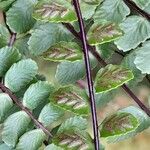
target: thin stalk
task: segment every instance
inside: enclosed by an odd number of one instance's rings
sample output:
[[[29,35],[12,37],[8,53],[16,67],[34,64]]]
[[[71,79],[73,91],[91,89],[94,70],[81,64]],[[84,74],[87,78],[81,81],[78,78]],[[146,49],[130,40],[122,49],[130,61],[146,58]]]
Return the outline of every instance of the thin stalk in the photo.
[[[115,50],[115,54],[116,53],[121,56],[124,57],[125,57],[125,54],[117,50]]]
[[[144,111],[150,118],[150,109],[144,105],[141,101],[131,90],[129,91],[130,90],[125,90],[124,86],[122,86],[123,90],[135,101],[142,110],[144,110]],[[103,66],[104,68],[107,64],[105,61],[96,50],[96,48],[88,44],[87,45],[90,51],[93,55]],[[67,23],[68,24],[64,23],[66,24],[63,24],[78,40],[81,41],[80,33],[79,33],[74,29],[72,25]],[[130,89],[127,85],[123,84],[129,89]],[[139,104],[142,103],[142,105]]]
[[[34,117],[32,113],[28,108],[24,107],[20,100],[5,86],[1,83],[0,84],[0,88],[2,91],[3,92],[9,95],[9,96],[16,105],[20,108],[21,108],[21,110],[25,111],[32,120],[37,127],[38,128],[42,129],[44,133],[50,137],[52,137],[52,134],[48,131],[49,130],[45,128],[41,122],[40,122],[35,118]]]
[[[76,32],[76,31],[73,26],[69,23],[62,23],[74,36],[78,39],[82,38],[80,37],[80,33]]]
[[[136,3],[131,0],[123,0],[128,7],[132,10],[136,11],[137,13],[141,15],[145,18],[150,21],[150,14],[148,14],[148,13],[137,6]]]
[[[10,38],[8,44],[9,47],[13,46],[16,40],[16,38],[17,34],[12,32],[8,25],[7,24],[6,18],[6,14],[7,13],[3,12],[4,24],[5,22],[6,27],[8,30],[10,34]]]
[[[83,47],[84,58],[86,69],[87,80],[89,93],[91,108],[92,115],[93,127],[94,138],[95,150],[100,150],[99,136],[98,125],[96,109],[96,107],[94,93],[93,83],[91,73],[90,65],[89,52],[87,42],[86,34],[85,32],[83,20],[80,8],[80,5],[78,0],[73,0],[73,4],[77,15],[80,29],[81,37],[80,35]]]
[[[12,32],[8,25],[7,26],[6,14],[7,13],[3,12],[3,16],[5,25],[8,30],[11,35],[12,33]]]
[[[16,40],[16,36],[17,34],[16,33],[12,33],[8,44],[9,47],[13,46]]]
[[[130,89],[127,85],[124,84],[122,87],[136,102],[144,112],[146,112],[149,117],[150,115],[150,110],[141,102],[137,96],[135,96],[135,95]]]

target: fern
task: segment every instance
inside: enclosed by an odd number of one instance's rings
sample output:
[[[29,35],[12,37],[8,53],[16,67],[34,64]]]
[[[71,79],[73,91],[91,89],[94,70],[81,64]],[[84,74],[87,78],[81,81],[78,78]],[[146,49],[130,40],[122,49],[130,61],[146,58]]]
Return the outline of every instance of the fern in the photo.
[[[91,0],[56,0],[55,2],[51,0],[5,0],[0,0],[0,8],[3,12],[5,25],[0,25],[0,121],[1,125],[0,136],[0,150],[41,150],[103,150],[104,146],[102,145],[101,138],[110,142],[117,142],[134,136],[146,129],[150,127],[150,109],[134,94],[130,88],[144,80],[145,75],[149,80],[148,75],[150,71],[147,65],[149,61],[149,46],[150,12],[148,8],[150,3],[145,0],[142,3],[138,0],[133,1],[127,0]],[[119,86],[137,103],[140,108],[134,106],[130,106],[119,110],[109,115],[102,121],[97,114],[98,104],[103,108],[118,92]],[[56,82],[50,82],[42,73],[39,69],[39,59],[45,62],[57,62],[56,74],[55,75]],[[91,116],[94,136],[89,132],[89,126],[88,121]],[[115,65],[113,55],[119,60],[120,55],[124,57],[120,64]],[[87,77],[87,83],[83,80]],[[93,76],[92,71],[95,73]]]

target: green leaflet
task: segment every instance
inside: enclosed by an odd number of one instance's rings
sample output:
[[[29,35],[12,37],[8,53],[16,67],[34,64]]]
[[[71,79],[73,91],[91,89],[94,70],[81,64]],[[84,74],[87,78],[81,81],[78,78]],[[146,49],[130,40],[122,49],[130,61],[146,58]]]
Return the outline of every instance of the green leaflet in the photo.
[[[33,14],[33,17],[38,20],[53,22],[59,23],[60,22],[67,22],[65,23],[77,21],[76,12],[75,14],[74,8],[71,3],[71,0],[54,0],[56,1],[50,0],[42,0],[35,6],[35,10]],[[85,0],[80,0],[81,9],[83,17],[85,20],[90,19],[94,14],[97,7],[102,0],[91,0],[93,1]]]
[[[7,23],[13,32],[18,33],[24,33],[30,30],[33,26],[35,22],[35,21],[32,17],[33,8],[33,4],[34,4],[36,0],[17,0],[13,5],[7,12]]]
[[[101,136],[105,138],[107,141],[112,142],[117,142],[125,139],[130,138],[134,136],[138,133],[146,129],[150,126],[150,119],[142,110],[138,108],[133,106],[129,106],[129,107],[122,109],[110,116],[105,119],[104,120],[101,124],[100,127]]]
[[[101,2],[103,1],[101,0],[83,0],[83,2],[88,4],[91,5],[97,5]],[[82,4],[82,1],[81,2]]]
[[[30,59],[24,59],[26,60],[22,60],[17,63],[16,63],[12,66],[11,67],[8,71],[5,76],[5,86],[6,86],[13,92],[17,92],[19,91],[30,83],[33,79],[37,73],[38,68],[36,62]]]
[[[75,150],[81,150],[89,148],[88,149],[88,150],[92,150],[93,148],[92,144],[91,147],[89,143],[89,145],[85,143],[80,146],[77,145],[78,144],[80,144],[82,142],[78,143],[80,142],[78,141],[75,143],[74,144],[77,144],[75,145],[77,146],[74,145],[71,149],[72,150],[72,149]],[[55,144],[51,144],[47,146],[44,150],[64,150],[64,145],[63,147],[62,145],[63,148],[60,147],[62,146],[57,146]],[[104,150],[104,146],[102,145],[100,145],[100,149],[103,150]],[[72,146],[73,144],[73,142],[72,141]],[[70,150],[70,147],[69,145],[69,149]],[[66,149],[67,150],[68,148]],[[79,148],[81,149],[78,149]]]
[[[145,9],[150,3],[150,1],[148,0],[133,0],[141,9]]]
[[[109,64],[111,65],[108,65],[104,68],[100,69],[100,70],[97,74],[95,81],[95,85],[96,93],[99,93],[112,90],[113,89],[115,89],[120,86],[134,78],[132,71],[128,69],[121,67],[122,66],[113,65]]]
[[[33,31],[28,43],[29,45],[29,50],[31,54],[35,55],[39,55],[43,54],[43,52],[47,51],[50,47],[61,41],[72,41],[70,40],[74,38],[73,37],[72,35],[63,25],[59,24],[51,23],[46,23],[43,25],[38,26],[34,31]]]
[[[97,7],[103,0],[79,0],[81,9],[82,15],[85,20],[89,20],[88,19],[92,18],[92,16],[93,16],[95,12]]]
[[[95,96],[96,106],[99,108],[104,108],[110,101],[114,100],[114,99],[118,92],[118,89],[116,89],[114,90],[108,91],[100,93],[96,93]]]
[[[15,41],[14,45],[24,57],[25,54],[25,56],[29,56],[30,52],[29,54],[29,48],[28,43],[30,36],[31,35],[27,35],[21,38],[19,38]]]
[[[3,143],[4,144],[0,144],[0,150],[15,150],[5,144]]]
[[[25,93],[23,99],[23,105],[32,110],[39,106],[41,104],[48,99],[49,95],[51,94],[53,90],[53,86],[47,82],[45,81],[38,81],[37,83],[30,85],[30,86]]]
[[[105,43],[113,41],[119,38],[123,34],[119,27],[113,23],[103,21],[105,22],[101,23],[103,22],[95,22],[90,29],[87,35],[88,41],[90,45],[96,45]]]
[[[38,120],[42,123],[44,124],[42,125],[49,126],[53,123],[54,123],[60,119],[62,116],[63,118],[64,112],[64,110],[59,107],[56,106],[50,103],[45,106],[44,107],[40,113]]]
[[[4,93],[0,93],[0,124],[2,120],[3,122],[3,120],[5,117],[5,116],[9,110],[13,107],[13,103],[11,99],[8,95]]]
[[[71,150],[81,150],[85,149],[92,150],[94,149],[90,135],[85,132],[79,131],[81,132],[73,132],[71,133],[65,132],[58,134],[53,138],[52,143],[53,143],[58,146],[61,147],[66,150],[68,149]]]
[[[4,123],[4,128],[2,132],[2,140],[8,145],[12,147],[15,147],[16,143],[17,145],[18,140],[22,134],[26,131],[28,126],[30,122],[30,117],[23,111],[19,111],[21,112],[17,112],[8,117],[6,121]]]
[[[71,0],[54,0],[56,1],[50,0],[43,0],[39,1],[35,8],[33,15],[37,20],[47,21],[54,22],[69,22],[76,21],[77,19],[76,14],[71,4]]]
[[[142,47],[137,48],[136,51],[136,56],[134,62],[136,66],[140,71],[141,69],[141,71],[144,75],[145,73],[150,74],[150,65],[148,65],[150,62],[150,50],[149,52],[150,46],[150,42],[148,41],[146,42],[142,45]]]
[[[149,4],[145,6],[147,7],[144,8],[144,11],[147,11],[145,12],[150,13],[150,9],[149,5],[150,7],[150,2],[146,4]]]
[[[117,113],[113,115],[112,115],[109,117],[105,118],[105,119],[101,124],[101,137],[115,136],[127,133],[128,132],[130,132],[134,130],[138,127],[138,120],[132,115],[128,113]]]
[[[19,140],[19,143],[17,145],[16,150],[35,150],[39,149],[42,144],[45,139],[46,141],[46,136],[44,132],[40,129],[36,129],[25,133]]]
[[[64,149],[60,147],[53,144],[51,144],[47,146],[44,150],[64,150]]]
[[[49,60],[51,61],[58,62],[56,61],[60,62],[64,60],[71,61],[81,60],[82,58],[82,50],[81,48],[77,43],[73,42],[60,42],[51,47],[50,48],[49,50],[43,53],[43,55],[42,55],[45,60]]]
[[[134,78],[128,82],[128,85],[131,87],[133,87],[143,80],[143,79],[145,76],[145,75],[144,73],[143,75],[139,69],[138,70],[135,64],[134,63],[136,56],[136,50],[135,50],[129,54],[125,56],[121,64],[123,67],[128,68],[131,70],[132,70],[132,72],[134,76]]]
[[[123,1],[124,0],[106,0],[100,5],[99,5],[94,16],[94,20],[97,21],[104,19],[105,19],[112,22],[119,23],[123,21],[126,17],[126,16],[130,14],[130,10]]]
[[[18,111],[20,111],[20,110],[17,106],[13,104],[13,106],[8,110],[7,111],[3,117],[1,122],[0,123],[4,123],[5,120],[12,114]]]
[[[96,50],[100,53],[101,57],[105,59],[106,60],[110,58],[111,58],[111,56],[115,53],[113,52],[117,49],[116,48],[112,42],[108,43],[101,44],[96,46]]]
[[[85,92],[86,91],[81,90],[76,87],[72,86],[65,86],[60,88],[56,91],[50,96],[50,102],[51,102],[56,105],[68,111],[70,111],[78,115],[80,115],[87,116],[89,113],[89,106],[87,100],[88,98]]]
[[[20,54],[16,48],[6,46],[6,47],[0,49],[0,77],[4,76],[7,71],[11,66],[11,65],[21,59],[21,55]]]
[[[7,45],[9,40],[10,36],[9,32],[7,28],[1,24],[0,25],[0,48],[2,48],[2,47]]]
[[[12,3],[16,1],[17,0],[0,0],[0,10],[6,11],[11,5]]]
[[[82,79],[85,75],[85,65],[83,61],[81,60],[77,60],[79,61],[71,62],[65,61],[61,63],[57,66],[57,68],[56,72],[55,77],[58,81],[59,83],[63,85],[68,84],[74,83],[80,79]]]
[[[77,60],[79,61],[72,62],[64,61],[60,63],[57,67],[57,68],[56,72],[55,77],[60,84],[63,85],[77,83],[75,82],[81,79],[85,76],[85,64],[83,60]],[[91,58],[91,67],[92,69],[96,67],[95,66],[97,65],[97,60],[93,58]]]
[[[125,33],[119,40],[115,41],[116,46],[117,44],[118,49],[123,50],[125,52],[135,48],[141,43],[145,42],[146,40],[150,38],[150,22],[143,17],[139,16],[132,16],[128,17],[123,23],[122,22],[120,26],[121,28],[124,32]]]
[[[75,117],[70,118],[66,120],[66,121],[62,123],[58,130],[58,133],[68,132],[71,133],[75,131],[83,131],[87,129],[88,124],[87,120],[79,116],[75,116]]]

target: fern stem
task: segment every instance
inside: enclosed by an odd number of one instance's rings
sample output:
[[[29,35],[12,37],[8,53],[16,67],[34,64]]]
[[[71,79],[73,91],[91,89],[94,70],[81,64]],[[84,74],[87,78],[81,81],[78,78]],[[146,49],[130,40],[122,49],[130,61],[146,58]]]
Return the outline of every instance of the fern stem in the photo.
[[[6,12],[3,12],[3,17],[5,25],[11,35],[12,35],[12,31],[11,30],[7,24],[6,16]]]
[[[132,10],[134,10],[139,14],[143,16],[145,18],[150,21],[150,14],[148,14],[148,13],[137,6],[136,3],[131,0],[123,0],[128,7]]]
[[[9,47],[13,46],[16,40],[16,36],[17,34],[16,33],[12,33],[10,39],[8,43],[8,46],[11,46]]]
[[[115,50],[115,54],[116,53],[121,56],[124,57],[125,57],[125,54],[117,50]]]
[[[135,101],[140,107],[144,112],[146,112],[149,117],[150,115],[150,109],[149,109],[139,100],[137,96],[135,96],[135,95],[130,89],[127,85],[124,84],[122,87]]]
[[[38,128],[42,129],[45,134],[49,136],[47,137],[52,137],[52,134],[48,131],[49,130],[45,128],[41,122],[40,122],[35,118],[34,117],[32,113],[28,108],[24,107],[20,100],[9,90],[11,89],[9,89],[1,83],[0,84],[0,88],[2,91],[3,92],[9,95],[10,97],[16,105],[20,108],[21,108],[21,110],[25,111],[32,120],[37,127]]]
[[[89,56],[89,52],[87,43],[86,34],[85,32],[83,20],[80,8],[80,5],[78,0],[73,0],[73,4],[77,15],[80,29],[81,37],[80,35],[83,47],[84,59],[85,60],[86,72],[88,85],[89,95],[90,99],[91,109],[93,124],[94,141],[95,146],[95,150],[100,150],[99,136],[98,125],[96,109],[96,107],[94,93],[93,83],[91,73],[90,61]]]
[[[138,97],[134,94],[126,84],[125,83],[122,87],[125,92],[132,98],[145,113],[150,117],[150,109],[144,105]],[[96,50],[96,48],[88,44],[87,45],[90,51],[93,55],[99,62],[100,63],[103,65],[104,68],[107,64]],[[67,23],[63,24],[78,40],[81,40],[80,33],[76,32],[72,25]],[[124,86],[128,88],[126,90],[124,87]],[[142,103],[142,105],[140,104]]]
[[[3,16],[5,25],[9,32],[11,36],[10,37],[8,44],[8,46],[11,46],[9,47],[13,46],[16,40],[16,36],[17,34],[12,32],[8,25],[7,26],[6,18],[6,14],[7,13],[3,12]]]
[[[78,39],[80,39],[80,33],[76,32],[76,31],[73,26],[69,23],[62,23],[74,36]]]

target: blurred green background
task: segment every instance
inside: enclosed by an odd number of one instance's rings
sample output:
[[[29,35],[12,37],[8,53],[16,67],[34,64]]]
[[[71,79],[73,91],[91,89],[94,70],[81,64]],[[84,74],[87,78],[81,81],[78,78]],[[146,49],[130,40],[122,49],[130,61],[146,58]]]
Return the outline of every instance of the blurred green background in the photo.
[[[148,129],[135,137],[131,139],[126,140],[118,143],[106,143],[102,138],[101,140],[104,145],[105,145],[106,149],[107,150],[150,150],[150,129]],[[98,109],[98,118],[103,118],[110,113],[121,108],[131,105],[137,105],[122,91],[120,91],[116,97],[110,102],[108,103],[106,107],[102,109]],[[55,63],[51,63],[43,60],[39,58],[40,59],[37,59],[40,74],[44,74],[46,76],[47,80],[55,84],[56,82],[54,77],[56,69],[57,64]],[[150,95],[150,83],[147,83],[147,82],[146,78],[144,82],[143,82],[137,87],[136,88],[135,92],[140,99],[142,99],[145,104],[148,104],[148,98]],[[0,23],[4,22],[3,21],[3,17],[1,11],[0,13]]]

